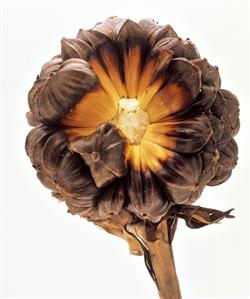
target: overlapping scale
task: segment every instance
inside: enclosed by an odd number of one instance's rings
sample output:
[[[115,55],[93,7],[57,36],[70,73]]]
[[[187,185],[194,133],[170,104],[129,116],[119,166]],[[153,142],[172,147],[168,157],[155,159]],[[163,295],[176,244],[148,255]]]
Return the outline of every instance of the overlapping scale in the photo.
[[[127,180],[127,190],[130,200],[130,202],[127,208],[129,211],[133,213],[141,219],[151,221],[156,223],[166,214],[170,206],[170,204],[160,187],[156,178],[152,172],[148,169],[145,171],[139,171],[131,168],[128,175]]]
[[[88,63],[78,58],[72,58],[62,62],[60,58],[54,58],[52,61],[44,66],[40,76],[36,81],[29,94],[29,105],[32,112],[41,122],[51,124],[57,124],[61,118],[65,116],[83,96],[88,91],[96,87],[97,85],[97,78],[94,73],[90,69]]]
[[[151,100],[146,108],[151,122],[157,122],[172,114],[178,113],[179,111],[183,110],[193,103],[198,95],[201,89],[201,72],[199,68],[186,59],[182,58],[177,59],[173,59],[166,73],[167,78],[166,83],[155,95]]]

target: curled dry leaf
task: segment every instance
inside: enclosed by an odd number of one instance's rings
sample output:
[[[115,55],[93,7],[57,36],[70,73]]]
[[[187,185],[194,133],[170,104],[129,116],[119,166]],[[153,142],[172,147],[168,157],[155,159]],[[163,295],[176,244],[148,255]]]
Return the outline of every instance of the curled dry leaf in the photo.
[[[178,217],[182,218],[186,221],[186,225],[191,228],[200,228],[207,225],[215,223],[217,223],[221,220],[225,218],[234,218],[234,216],[229,214],[231,213],[233,209],[223,212],[218,210],[206,208],[198,206],[190,205],[174,205],[170,210],[168,214],[168,217],[176,219]]]

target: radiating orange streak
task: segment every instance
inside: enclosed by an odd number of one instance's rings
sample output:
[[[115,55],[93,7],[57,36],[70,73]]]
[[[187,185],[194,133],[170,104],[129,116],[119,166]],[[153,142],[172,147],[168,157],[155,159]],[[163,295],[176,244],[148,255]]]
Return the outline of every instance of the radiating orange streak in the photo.
[[[164,82],[166,76],[165,71],[171,61],[172,55],[168,50],[163,49],[152,57],[147,60],[144,65],[142,73],[140,78],[138,90],[137,97],[140,103],[141,108],[145,110],[147,109],[148,105],[152,98],[158,91],[161,87]],[[157,75],[158,77],[156,81]]]
[[[119,61],[116,53],[114,53],[104,49],[101,50],[101,55],[104,63],[106,67],[107,71],[108,74],[118,93],[120,98],[127,98],[127,92],[126,87],[124,82],[122,82],[121,75],[119,71]]]
[[[143,137],[141,144],[135,145],[130,145],[130,152],[128,158],[133,168],[137,171],[144,171],[149,168],[150,169],[155,172],[156,171],[160,170],[162,168],[161,161],[165,160],[173,155],[173,153],[162,146],[160,144],[156,143],[154,139],[147,139]]]
[[[144,104],[142,103],[141,103],[143,98],[143,94],[147,88],[148,87],[153,75],[154,71],[155,71],[156,57],[153,58],[145,62],[142,73],[140,77],[139,83],[138,87],[137,98],[140,102],[140,104]]]
[[[177,128],[182,126],[186,124],[186,120],[179,119],[181,120],[176,119],[175,120],[173,116],[172,120],[171,118],[162,119],[161,121],[149,124],[147,127],[147,131],[157,134],[164,134],[171,133],[175,127]]]
[[[71,127],[73,128],[66,128],[65,131],[66,134],[69,142],[73,140],[78,137],[88,136],[89,135],[95,132],[96,128],[77,128]]]
[[[153,142],[165,148],[169,148],[167,147],[174,148],[176,145],[175,138],[172,138],[168,136],[165,136],[163,132],[159,133],[160,132],[155,133],[154,131],[150,129],[150,125],[149,125],[143,137],[143,139],[147,140],[151,142]]]
[[[140,167],[141,171],[145,171],[147,168],[147,164],[144,156],[143,149],[142,145],[140,143]]]
[[[153,170],[151,171],[156,171],[162,168],[161,161],[162,160],[164,160],[165,156],[166,156],[164,148],[158,145],[144,139],[143,140],[141,143],[141,149],[143,157],[144,157],[145,163],[149,169]]]
[[[149,125],[143,137],[144,138],[147,140],[149,140],[167,149],[170,148],[175,148],[176,144],[176,139],[174,135],[173,137],[171,136],[165,135],[167,132],[171,132],[171,130],[165,131],[165,134],[164,133],[163,131],[159,132],[155,132],[155,131],[151,129],[151,125]],[[172,151],[170,151],[169,154],[171,156],[173,155]]]
[[[157,56],[156,56],[145,63],[140,79],[138,88],[137,97],[139,101],[140,105],[140,107],[144,110],[146,110],[149,103],[153,96],[157,93],[161,86],[163,82],[163,77],[152,84],[150,84],[150,82],[155,72],[155,70],[157,63]]]
[[[140,152],[140,145],[130,145],[131,148],[130,153],[130,157],[131,163],[134,169],[138,171],[140,171],[140,159],[141,161]]]
[[[172,156],[173,154],[172,152],[166,149],[160,145],[154,142],[154,140],[151,141],[143,137],[141,143],[141,152],[147,166],[154,172],[159,170],[162,168],[161,161],[163,161]]]
[[[76,105],[71,112],[68,113],[61,121],[61,123],[67,126],[92,128],[97,126],[104,122],[106,122],[114,117],[118,108],[118,104],[112,100],[108,94],[99,86],[93,91],[89,92],[85,95],[83,97]]]
[[[166,122],[160,122],[152,123],[147,126],[147,131],[145,131],[151,133],[156,134],[165,134],[167,132],[168,128],[168,121],[164,121]]]
[[[147,152],[145,152],[145,146],[140,145],[140,149],[141,165],[141,171],[145,171],[145,170],[149,169],[147,161],[150,159],[150,153],[149,156]],[[152,170],[153,168],[153,166],[154,164],[156,169],[157,167],[157,170],[160,165],[158,160],[154,158],[151,160],[152,164],[150,169]]]
[[[142,62],[142,50],[140,46],[139,45],[128,49],[128,52],[125,53],[123,57],[123,66],[125,79],[126,87],[128,93],[128,97],[131,98],[136,98],[137,94],[138,85],[140,76],[141,76]]]
[[[157,93],[161,87],[163,82],[163,77],[160,81],[160,79],[156,81],[146,89],[145,90],[141,96],[139,100],[140,106],[143,110],[147,110],[148,106],[152,99]]]
[[[165,117],[177,112],[183,109],[190,103],[191,103],[192,99],[187,89],[183,86],[179,85],[176,83],[168,83],[161,89],[160,89],[150,102],[148,106],[147,111],[149,116],[150,122],[155,122],[159,121]]]
[[[147,126],[147,130],[146,133],[157,135],[162,135],[168,138],[170,138],[165,135],[173,136],[173,132],[175,128],[179,128],[185,124],[185,120],[179,121],[176,120],[176,121],[167,120],[167,121],[151,123],[151,124]]]
[[[96,57],[97,56],[92,56],[89,61],[90,66],[91,66],[98,78],[102,87],[110,96],[114,101],[118,101],[120,98],[119,94],[116,89],[112,81],[109,77],[106,71]]]

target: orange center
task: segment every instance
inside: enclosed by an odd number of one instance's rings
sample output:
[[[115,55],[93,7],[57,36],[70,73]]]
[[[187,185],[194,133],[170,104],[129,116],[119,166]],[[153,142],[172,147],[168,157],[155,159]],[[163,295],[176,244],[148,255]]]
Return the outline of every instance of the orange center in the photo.
[[[139,47],[134,47],[123,59],[124,62],[123,67],[125,78],[124,82],[120,77],[118,72],[119,68],[118,61],[113,54],[104,50],[101,52],[103,62],[106,68],[99,62],[100,57],[92,56],[89,62],[91,67],[97,76],[100,83],[98,87],[84,95],[76,105],[61,121],[66,127],[66,131],[69,141],[82,136],[87,136],[95,132],[97,126],[103,123],[108,122],[115,124],[124,134],[127,138],[129,142],[129,149],[127,152],[127,159],[135,169],[143,171],[148,168],[153,171],[157,171],[162,167],[161,162],[174,154],[165,147],[170,141],[165,134],[168,126],[164,119],[166,112],[171,112],[172,107],[167,108],[163,97],[159,91],[165,79],[164,75],[151,83],[151,79],[156,68],[156,61],[151,60],[142,67]],[[178,88],[173,95],[178,96]]]

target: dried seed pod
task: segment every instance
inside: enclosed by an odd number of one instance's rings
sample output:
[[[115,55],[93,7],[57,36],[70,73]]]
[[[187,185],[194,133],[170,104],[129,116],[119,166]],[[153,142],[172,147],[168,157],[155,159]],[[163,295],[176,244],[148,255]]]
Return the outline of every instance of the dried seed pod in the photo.
[[[75,38],[62,38],[61,43],[61,52],[44,65],[29,93],[29,104],[30,110],[27,114],[28,123],[34,127],[28,135],[26,142],[26,151],[43,185],[52,190],[53,196],[66,202],[70,213],[79,215],[93,222],[107,231],[128,241],[131,253],[144,254],[147,267],[158,288],[161,298],[181,298],[172,258],[171,245],[178,218],[183,218],[189,227],[198,228],[230,216],[230,211],[225,212],[197,207],[192,205],[201,195],[206,185],[212,186],[222,183],[228,179],[237,162],[238,150],[234,137],[239,129],[239,104],[235,95],[221,87],[221,80],[218,68],[210,65],[206,59],[202,59],[195,45],[188,39],[182,40],[170,25],[162,26],[149,19],[143,19],[137,23],[131,20],[112,17],[88,30],[81,29]],[[158,262],[163,258],[169,261],[169,267]],[[170,276],[172,284],[166,284],[163,279]]]

